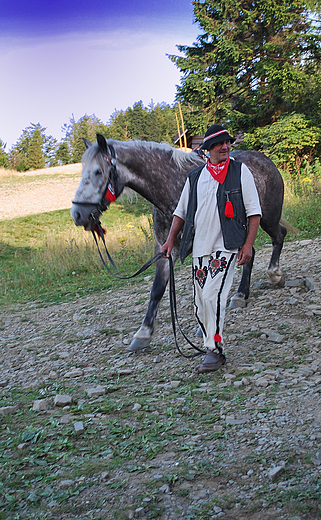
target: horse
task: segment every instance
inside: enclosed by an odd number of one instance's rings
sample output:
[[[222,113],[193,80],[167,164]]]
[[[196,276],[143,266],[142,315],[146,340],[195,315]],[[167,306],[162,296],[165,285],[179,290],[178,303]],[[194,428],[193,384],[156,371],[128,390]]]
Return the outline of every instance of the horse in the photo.
[[[173,212],[178,202],[188,172],[205,162],[196,152],[184,152],[171,146],[167,143],[159,143],[143,141],[128,141],[106,140],[101,134],[97,134],[97,141],[92,144],[89,140],[84,139],[86,149],[82,159],[82,177],[71,208],[71,216],[76,226],[83,226],[88,230],[92,228],[92,215],[99,215],[109,206],[110,202],[118,198],[126,188],[130,188],[153,204],[153,226],[156,243],[155,254],[159,253],[162,245],[166,240],[171,225]],[[285,285],[285,277],[279,265],[279,260],[286,232],[286,228],[280,224],[284,192],[284,184],[280,173],[272,161],[261,152],[250,150],[233,150],[231,156],[246,164],[252,173],[258,191],[262,212],[260,226],[272,238],[272,253],[267,272],[272,283],[281,287]],[[168,259],[159,258],[156,263],[155,274],[147,310],[141,326],[134,336],[131,344],[127,347],[129,351],[139,351],[149,346],[153,335],[156,316],[161,299],[164,294],[169,277]],[[249,298],[251,273],[255,254],[253,249],[252,261],[243,266],[241,281],[236,293],[230,300],[230,308],[245,307]],[[176,239],[171,255],[174,264],[178,258],[181,233]]]

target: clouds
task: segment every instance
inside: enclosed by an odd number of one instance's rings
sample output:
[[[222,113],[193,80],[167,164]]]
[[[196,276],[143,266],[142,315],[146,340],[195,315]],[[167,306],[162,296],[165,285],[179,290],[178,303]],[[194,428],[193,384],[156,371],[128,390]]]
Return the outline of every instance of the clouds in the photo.
[[[8,143],[7,149],[15,143],[24,128],[31,123],[39,123],[48,129],[46,133],[62,139],[61,127],[74,114],[76,120],[86,114],[94,114],[106,123],[115,109],[124,110],[140,99],[147,106],[151,101],[173,103],[177,85],[180,79],[179,72],[165,54],[178,53],[176,44],[190,44],[196,39],[197,27],[192,24],[192,17],[189,3],[182,0],[174,6],[184,3],[185,9],[181,17],[174,22],[174,14],[169,11],[161,11],[159,2],[128,2],[121,0],[115,3],[97,1],[89,4],[82,1],[54,2],[56,10],[45,4],[32,0],[27,4],[40,9],[30,17],[24,10],[16,18],[8,11],[2,14],[7,21],[6,31],[2,34],[0,22],[0,68],[1,72],[0,93],[0,138]],[[10,29],[14,22],[20,31]],[[72,22],[72,16],[77,6],[78,11]],[[91,25],[96,30],[88,30]],[[63,21],[59,23],[59,14]],[[63,11],[68,5],[68,12]],[[36,27],[34,32],[29,27]]]

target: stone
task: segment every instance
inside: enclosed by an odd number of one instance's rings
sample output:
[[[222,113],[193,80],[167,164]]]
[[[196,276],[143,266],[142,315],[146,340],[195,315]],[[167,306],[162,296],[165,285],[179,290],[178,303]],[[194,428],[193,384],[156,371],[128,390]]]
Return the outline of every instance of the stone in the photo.
[[[311,291],[315,291],[316,289],[315,284],[313,280],[309,278],[305,278],[304,283],[307,288]]]
[[[70,416],[68,415],[64,415],[60,417],[59,422],[61,424],[68,424],[70,421]]]
[[[166,484],[165,484],[159,488],[159,491],[163,493],[168,493],[170,489],[168,485]]]
[[[13,405],[12,406],[0,407],[0,415],[8,415],[14,413],[18,408],[17,406]]]
[[[32,411],[47,411],[50,407],[48,400],[44,399],[40,399],[42,400],[35,400],[33,403]]]
[[[269,385],[270,381],[270,380],[264,377],[260,377],[254,380],[254,381],[257,387],[258,386],[263,387],[267,387]]]
[[[106,391],[106,388],[98,385],[98,386],[87,389],[86,388],[86,392],[89,398],[101,396],[105,395]]]
[[[284,466],[275,466],[268,471],[268,475],[271,480],[274,481],[281,475],[284,470]]]
[[[129,368],[125,368],[123,369],[119,369],[117,370],[117,374],[121,376],[131,375],[133,372],[133,370]]]
[[[83,376],[83,370],[79,369],[73,369],[75,370],[71,370],[65,373],[64,376],[66,378],[73,378]]]
[[[140,507],[136,509],[135,508],[134,514],[134,518],[142,518],[144,515],[144,507]]]
[[[132,409],[134,411],[139,411],[142,407],[139,403],[135,403]]]
[[[85,430],[84,425],[82,421],[78,421],[74,423],[74,429],[76,434],[78,435],[82,433],[84,433]]]
[[[67,479],[60,482],[60,487],[69,487],[74,484],[74,481],[70,479]]]
[[[72,401],[72,397],[68,395],[57,394],[54,399],[54,405],[60,407],[64,407],[70,405]]]

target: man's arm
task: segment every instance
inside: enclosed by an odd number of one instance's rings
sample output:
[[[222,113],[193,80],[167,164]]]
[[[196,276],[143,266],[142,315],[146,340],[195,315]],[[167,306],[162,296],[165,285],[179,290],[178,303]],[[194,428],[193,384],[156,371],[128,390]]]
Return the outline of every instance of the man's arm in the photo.
[[[175,239],[180,230],[183,228],[185,221],[181,218],[176,215],[174,215],[172,223],[167,240],[166,241],[163,245],[161,249],[162,252],[166,253],[166,257],[169,257],[171,253]]]
[[[238,254],[238,265],[242,265],[250,261],[252,257],[252,250],[255,239],[258,229],[260,223],[261,215],[253,215],[249,217],[248,228],[248,234],[245,242],[243,246],[240,250]]]

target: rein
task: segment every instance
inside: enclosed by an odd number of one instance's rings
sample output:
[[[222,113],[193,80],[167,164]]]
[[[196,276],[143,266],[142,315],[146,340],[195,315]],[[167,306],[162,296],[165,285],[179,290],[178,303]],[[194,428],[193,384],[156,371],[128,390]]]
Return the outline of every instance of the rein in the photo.
[[[169,286],[170,306],[172,326],[175,344],[178,351],[184,358],[193,358],[206,353],[206,352],[195,345],[190,341],[183,331],[179,323],[177,312],[177,308],[173,261],[171,256],[167,257],[162,252],[158,253],[151,258],[139,269],[133,275],[122,275],[118,270],[107,248],[104,236],[104,231],[98,218],[97,220],[93,214],[92,216],[95,225],[95,229],[99,231],[99,235],[102,240],[107,257],[113,269],[113,271],[109,268],[104,259],[99,246],[95,231],[91,231],[95,241],[99,255],[103,265],[111,275],[121,279],[131,279],[146,271],[153,263],[162,258],[168,258],[169,262]],[[176,324],[184,339],[198,352],[190,355],[187,355],[182,352],[177,341]]]
[[[107,248],[104,236],[104,232],[99,219],[100,215],[106,210],[112,200],[116,200],[118,194],[118,176],[116,168],[116,155],[114,147],[108,143],[108,147],[111,157],[108,157],[106,149],[105,160],[110,163],[110,170],[107,182],[100,202],[96,203],[83,202],[73,201],[74,204],[86,206],[91,206],[97,208],[90,214],[90,229],[94,238],[102,264],[111,275],[121,279],[130,279],[135,277],[147,270],[152,264],[162,258],[166,258],[163,252],[155,255],[150,259],[139,269],[133,274],[128,276],[122,275],[118,270]],[[178,320],[177,311],[173,261],[171,256],[169,256],[169,286],[170,304],[172,327],[176,348],[181,355],[186,358],[192,358],[207,353],[195,345],[188,339],[182,330]],[[182,352],[177,342],[176,325],[184,338],[197,352],[188,356]],[[110,269],[106,263],[100,250],[95,232],[101,238],[104,246],[105,252],[113,270]],[[109,199],[109,191],[113,193],[113,198]]]

